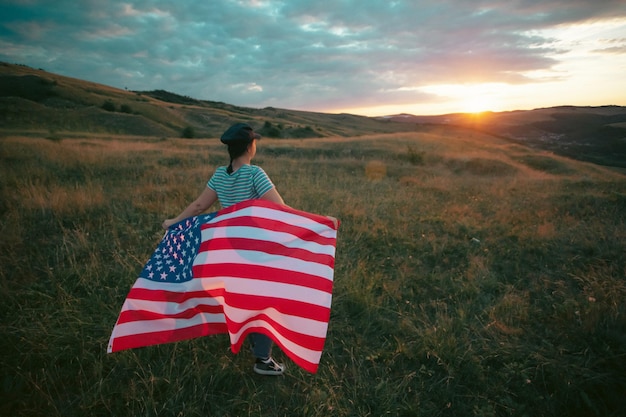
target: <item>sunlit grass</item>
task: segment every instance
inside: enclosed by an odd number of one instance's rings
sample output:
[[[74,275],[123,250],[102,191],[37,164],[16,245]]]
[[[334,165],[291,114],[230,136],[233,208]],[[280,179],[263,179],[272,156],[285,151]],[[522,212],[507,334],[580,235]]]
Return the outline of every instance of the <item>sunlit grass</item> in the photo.
[[[201,191],[216,165],[227,163],[227,154],[218,140],[146,139],[91,136],[53,140],[14,137],[0,140],[0,283],[2,330],[0,367],[3,377],[1,415],[39,416],[127,415],[236,416],[475,415],[620,416],[626,384],[625,301],[626,182],[620,174],[486,137],[443,137],[433,133],[302,140],[261,140],[256,162],[267,171],[289,206],[340,218],[332,314],[320,371],[312,376],[289,362],[286,377],[261,379],[251,372],[251,359],[245,352],[232,356],[224,335],[106,355],[106,344],[126,294],[162,235],[161,221],[179,212]],[[278,359],[287,360],[277,348]]]

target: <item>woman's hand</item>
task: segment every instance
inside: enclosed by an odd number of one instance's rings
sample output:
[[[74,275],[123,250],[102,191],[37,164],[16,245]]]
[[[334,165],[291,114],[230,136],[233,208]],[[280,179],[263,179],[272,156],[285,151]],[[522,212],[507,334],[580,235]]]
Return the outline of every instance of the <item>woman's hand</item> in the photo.
[[[194,202],[193,202],[175,218],[165,220],[162,224],[162,228],[167,230],[172,225],[190,217],[199,215],[210,207],[213,203],[217,201],[217,195],[215,191],[207,186]]]
[[[172,225],[176,223],[176,220],[174,219],[166,219],[162,224],[162,228],[166,230]]]

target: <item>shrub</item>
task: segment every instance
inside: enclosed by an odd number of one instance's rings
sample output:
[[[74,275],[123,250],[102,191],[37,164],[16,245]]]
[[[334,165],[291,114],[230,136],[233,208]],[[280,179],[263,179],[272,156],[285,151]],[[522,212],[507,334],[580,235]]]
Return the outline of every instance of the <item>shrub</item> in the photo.
[[[195,136],[195,131],[193,127],[188,126],[184,128],[182,132],[182,137],[185,138],[194,138]]]
[[[423,151],[418,151],[413,148],[414,147],[408,146],[407,149],[407,158],[410,163],[414,165],[422,165],[424,162],[424,158],[425,152]]]
[[[569,168],[567,164],[561,161],[556,159],[549,156],[537,155],[526,155],[528,156],[519,157],[518,160],[533,169],[553,174],[569,174],[574,171]]]
[[[273,126],[271,122],[267,121],[266,120],[263,127],[260,132],[263,136],[271,137],[273,138],[277,138],[281,137],[281,131],[279,127]]]
[[[468,174],[482,176],[494,176],[513,175],[516,173],[516,169],[512,166],[504,162],[495,159],[481,158],[472,158],[468,159],[462,158],[457,159],[452,159],[446,162],[447,165],[455,174],[460,175]]]
[[[116,111],[116,107],[112,100],[107,100],[103,103],[102,108],[103,109],[107,111],[114,112]]]
[[[49,131],[49,135],[45,138],[54,142],[59,142],[63,139],[62,138],[57,132],[55,129],[50,129]]]

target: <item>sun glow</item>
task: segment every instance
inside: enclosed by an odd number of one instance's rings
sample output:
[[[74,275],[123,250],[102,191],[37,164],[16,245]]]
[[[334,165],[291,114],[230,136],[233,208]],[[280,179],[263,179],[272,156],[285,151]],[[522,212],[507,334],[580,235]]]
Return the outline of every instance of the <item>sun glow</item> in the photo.
[[[485,96],[476,96],[466,100],[461,103],[461,111],[467,113],[481,113],[486,111],[490,111],[494,109],[494,102],[489,97]]]
[[[477,113],[488,111],[495,111],[499,110],[500,96],[505,85],[497,83],[485,83],[483,84],[475,84],[467,85],[463,84],[457,85],[434,85],[421,88],[425,92],[436,95],[448,101],[457,103],[458,112]]]

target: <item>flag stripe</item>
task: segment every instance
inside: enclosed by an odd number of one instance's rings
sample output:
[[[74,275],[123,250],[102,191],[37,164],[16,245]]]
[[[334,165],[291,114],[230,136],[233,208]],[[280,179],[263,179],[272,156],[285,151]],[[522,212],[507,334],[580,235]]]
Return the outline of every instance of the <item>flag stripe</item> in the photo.
[[[219,221],[215,223],[206,223],[202,225],[201,230],[204,236],[205,242],[208,237],[215,238],[221,237],[234,238],[238,237],[242,238],[267,241],[268,242],[279,242],[288,247],[305,249],[315,253],[326,254],[334,254],[334,248],[332,244],[332,239],[326,238],[322,240],[318,239],[305,240],[298,236],[291,233],[287,233],[282,230],[273,230],[265,229],[259,224],[253,224],[243,225],[237,224],[233,221]],[[312,235],[313,232],[307,230],[301,229],[303,234],[307,234]],[[316,238],[320,235],[313,235],[312,237]],[[281,221],[276,223],[283,224]]]
[[[283,316],[276,311],[252,316],[245,312],[236,310],[229,311],[227,316],[220,314],[203,314],[182,318],[160,318],[152,320],[152,324],[159,328],[166,328],[176,322],[176,327],[171,330],[174,334],[178,331],[205,323],[221,325],[227,323],[228,331],[235,336],[237,342],[237,333],[241,334],[250,325],[261,327],[271,332],[275,332],[274,336],[281,334],[285,341],[308,347],[312,351],[320,351],[323,347],[327,328],[327,324],[316,323],[320,328],[315,332],[322,336],[300,332],[284,325],[282,317],[280,321],[274,318]],[[118,323],[118,332],[117,337],[130,337],[134,335],[140,339],[144,334],[155,333],[148,330],[141,321],[133,321],[124,323]],[[241,322],[231,321],[231,313],[236,317],[248,316]],[[310,326],[311,322],[303,322],[302,325]],[[229,317],[225,322],[224,317]]]
[[[335,258],[336,226],[329,218],[254,199],[234,205],[217,213],[190,218],[172,227],[166,234],[130,291],[112,333],[108,352],[177,341],[218,333],[229,333],[232,352],[237,353],[249,332],[258,332],[270,336],[295,363],[311,373],[317,371],[325,341],[330,313]]]
[[[262,252],[267,254],[276,255],[281,255],[309,262],[313,262],[332,267],[334,263],[334,257],[329,254],[315,252],[303,247],[297,248],[293,248],[286,245],[265,239],[253,238],[248,232],[247,235],[242,232],[241,237],[236,237],[229,233],[227,237],[217,237],[215,233],[211,238],[200,247],[200,251],[225,250],[254,250],[258,251],[262,246]],[[250,231],[247,227],[244,231]]]
[[[137,321],[122,323],[118,325],[118,336],[124,336],[139,335],[147,333],[151,333],[154,329],[170,329],[174,333],[179,330],[199,325],[203,323],[220,324],[225,324],[226,322],[224,314],[206,314],[202,315],[198,315],[188,318],[162,318],[150,320],[151,327],[146,327],[144,321]]]
[[[218,316],[224,317],[224,308],[221,306],[215,306],[204,304],[197,304],[192,307],[174,314],[165,314],[157,311],[141,310],[130,307],[121,314],[117,324],[120,324],[134,322],[145,320],[158,320],[166,318],[173,319],[188,319],[200,314]],[[222,319],[217,322],[224,322],[224,320]]]
[[[152,319],[169,318],[189,318],[197,314],[207,313],[212,314],[223,314],[223,306],[212,297],[206,297],[204,298],[193,298],[183,303],[179,303],[171,302],[166,300],[162,301],[145,299],[135,299],[127,298],[127,304],[118,322]],[[123,320],[124,315],[135,320]]]
[[[239,278],[243,278],[258,279],[259,276],[264,276],[263,281],[280,282],[306,287],[330,293],[332,292],[332,279],[325,277],[321,277],[304,272],[298,271],[289,271],[282,269],[277,269],[262,265],[248,265],[244,268],[239,268],[237,263],[219,263],[208,266],[204,265],[197,265],[193,267],[197,278],[191,281],[178,283],[158,282],[146,278],[144,281],[139,281],[135,284],[137,288],[144,288],[165,289],[173,292],[200,291],[211,288],[210,285],[220,285],[209,279],[231,276],[235,270]]]
[[[323,246],[332,246],[333,241],[332,237],[326,237],[305,228],[291,225],[282,221],[273,220],[256,217],[243,216],[241,212],[238,216],[203,225],[201,229],[204,231],[208,230],[225,229],[227,233],[236,233],[237,229],[249,230],[252,229],[257,229],[257,233],[269,235],[287,235],[293,240],[298,239],[306,243],[311,243]]]
[[[257,279],[251,279],[235,277],[204,278],[197,288],[186,286],[190,290],[183,292],[169,291],[165,289],[160,289],[147,279],[132,288],[128,295],[129,299],[141,299],[159,301],[171,301],[177,303],[181,303],[194,298],[221,296],[225,290],[231,296],[244,295],[273,297],[285,301],[295,301],[300,303],[315,304],[323,307],[330,308],[331,294],[326,292],[288,283],[264,281],[261,287]]]
[[[109,352],[112,352],[154,345],[181,341],[199,337],[199,335],[205,336],[214,334],[227,333],[227,325],[224,323],[202,323],[197,325],[178,329],[171,329],[171,326],[163,327],[167,330],[160,330],[152,331],[148,330],[144,327],[139,328],[140,333],[124,335],[116,335],[110,343]]]
[[[320,277],[306,272],[280,269],[275,268],[263,265],[248,265],[244,268],[239,268],[237,263],[220,263],[222,264],[200,265],[194,266],[194,273],[201,279],[227,277],[233,274],[233,268],[237,268],[236,270],[239,278],[247,278],[254,279],[260,276],[264,276],[263,281],[282,283],[287,283],[325,292],[330,294],[332,290],[333,281],[326,277]]]
[[[124,323],[129,321],[162,318],[173,318],[177,317],[188,318],[196,314],[207,313],[217,314],[223,312],[226,307],[253,312],[273,309],[291,318],[298,318],[298,326],[313,325],[313,322],[327,322],[331,309],[311,303],[305,303],[297,301],[252,295],[226,294],[226,290],[216,290],[211,293],[209,298],[194,297],[182,303],[172,302],[166,293],[147,298],[132,298],[128,297],[119,318],[118,323]],[[228,303],[223,301],[216,304],[215,298],[228,296]]]
[[[282,311],[278,308],[268,308],[260,310],[253,309],[248,309],[227,304],[224,308],[227,313],[227,321],[234,326],[228,328],[232,332],[237,332],[244,324],[261,316],[268,317],[272,319],[275,323],[279,323],[285,329],[295,334],[304,335],[316,338],[324,338],[328,327],[328,319],[329,311],[327,310],[326,317],[321,317],[321,321],[296,315],[291,315]],[[249,312],[256,312],[256,315],[251,316]]]
[[[247,335],[252,332],[261,333],[266,335],[272,339],[297,365],[310,372],[315,373],[317,370],[321,355],[321,349],[311,349],[307,346],[293,341],[284,336],[280,333],[273,333],[265,327],[254,326],[257,323],[249,323],[236,334],[230,333],[231,346],[234,353],[238,353]]]
[[[290,343],[299,346],[300,354],[308,356],[310,360],[315,356],[319,356],[319,352],[324,348],[325,337],[319,337],[297,332],[283,326],[269,315],[258,315],[236,325],[229,321],[227,323],[231,339],[235,344],[239,343],[241,336],[249,327],[253,326],[258,328],[262,328],[271,333],[271,335],[276,337],[280,336],[284,343]],[[327,333],[324,330],[324,335]],[[308,348],[301,348],[305,346]]]
[[[216,250],[214,251],[198,253],[194,265],[194,277],[204,277],[201,271],[205,268],[210,268],[215,265],[224,264],[237,264],[239,269],[244,269],[250,266],[255,266],[260,264],[273,269],[295,272],[306,271],[307,273],[321,277],[327,277],[332,276],[332,268],[326,265],[322,265],[317,263],[304,261],[300,259],[285,256],[269,254],[259,251],[237,250]],[[202,268],[195,268],[200,265]]]
[[[274,203],[262,200],[253,200],[239,203],[219,212],[219,221],[244,216],[251,216],[256,218],[277,219],[288,225],[293,225],[310,230],[321,236],[329,237],[334,240],[336,229],[332,221],[328,217],[296,210],[286,206],[278,206]],[[334,246],[333,242],[328,243]]]

